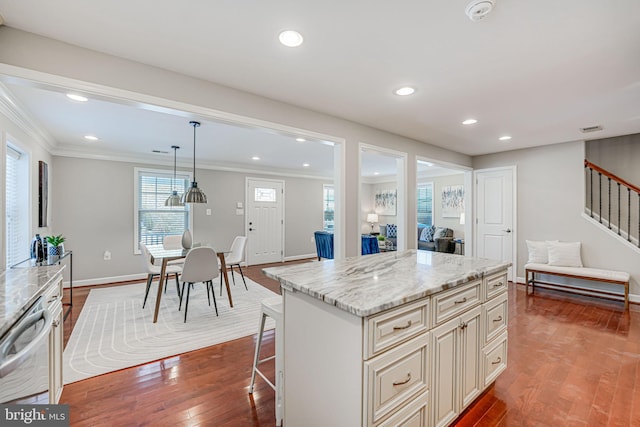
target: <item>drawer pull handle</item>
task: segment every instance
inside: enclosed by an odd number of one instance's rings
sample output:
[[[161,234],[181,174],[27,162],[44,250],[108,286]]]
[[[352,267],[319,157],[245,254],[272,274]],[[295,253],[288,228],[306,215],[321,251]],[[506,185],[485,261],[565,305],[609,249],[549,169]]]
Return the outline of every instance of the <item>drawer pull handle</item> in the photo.
[[[503,318],[501,315],[497,318],[492,320],[494,321],[492,322],[500,322],[504,319]]]
[[[393,382],[393,386],[403,385],[408,383],[411,379],[411,374],[409,371],[407,374],[407,378],[403,381],[396,382],[396,381]]]
[[[468,326],[467,322],[463,322],[460,324],[460,328],[463,330],[466,329],[467,325]]]
[[[493,288],[502,287],[504,285],[502,281],[498,282],[498,284],[494,284]]]
[[[500,364],[502,360],[501,361],[501,357],[498,357],[497,360],[498,361],[492,362],[492,365]]]
[[[394,326],[393,328],[394,332],[396,330],[403,330],[408,328],[412,325],[412,321],[410,319],[405,326]]]
[[[54,296],[47,301],[47,304],[49,304],[57,300],[58,299],[58,295],[56,295]]]
[[[455,300],[454,303],[455,304],[461,304],[467,302],[467,298],[465,297],[463,297],[463,298],[459,300]]]
[[[53,328],[54,327],[58,327],[60,323],[58,320],[54,320],[52,323]]]

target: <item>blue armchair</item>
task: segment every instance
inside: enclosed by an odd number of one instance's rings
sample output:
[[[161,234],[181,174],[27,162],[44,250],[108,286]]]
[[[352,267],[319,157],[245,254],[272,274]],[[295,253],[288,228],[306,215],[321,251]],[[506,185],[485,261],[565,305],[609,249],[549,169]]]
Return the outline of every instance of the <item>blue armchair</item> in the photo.
[[[330,259],[334,259],[334,247],[333,242],[334,240],[333,233],[322,231],[316,231],[314,234],[318,260],[322,258]],[[372,254],[380,252],[376,236],[362,235],[362,255]]]

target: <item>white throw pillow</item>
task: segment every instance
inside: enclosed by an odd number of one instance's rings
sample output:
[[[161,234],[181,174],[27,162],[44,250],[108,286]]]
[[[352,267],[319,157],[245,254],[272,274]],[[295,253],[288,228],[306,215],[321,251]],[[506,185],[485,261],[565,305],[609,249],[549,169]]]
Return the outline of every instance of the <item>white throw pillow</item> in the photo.
[[[534,241],[526,240],[527,247],[529,256],[528,263],[548,264],[548,246],[546,241]]]
[[[548,242],[548,264],[554,266],[577,267],[583,267],[580,254],[581,246],[581,242]]]

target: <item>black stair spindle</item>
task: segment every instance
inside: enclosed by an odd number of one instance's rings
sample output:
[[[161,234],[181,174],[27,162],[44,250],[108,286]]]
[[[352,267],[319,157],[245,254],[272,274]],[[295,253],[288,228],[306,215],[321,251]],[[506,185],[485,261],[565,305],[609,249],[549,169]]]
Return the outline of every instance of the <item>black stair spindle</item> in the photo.
[[[630,236],[631,232],[630,227],[630,205],[631,193],[631,189],[629,188],[627,188],[628,194],[628,222],[627,231],[628,241],[630,241]]]
[[[618,229],[618,235],[621,235],[621,230],[620,217],[621,213],[620,196],[620,187],[621,187],[620,183],[617,183],[618,189],[618,201],[617,205],[618,217],[617,221]]]
[[[608,215],[607,219],[608,223],[608,228],[611,229],[611,179],[609,176],[608,181]]]
[[[590,181],[590,210],[591,216],[593,219],[593,168],[590,167],[589,169]]]
[[[602,194],[601,196],[602,188],[601,182],[602,178],[602,173],[600,172],[598,172],[599,176],[599,222],[602,223]]]

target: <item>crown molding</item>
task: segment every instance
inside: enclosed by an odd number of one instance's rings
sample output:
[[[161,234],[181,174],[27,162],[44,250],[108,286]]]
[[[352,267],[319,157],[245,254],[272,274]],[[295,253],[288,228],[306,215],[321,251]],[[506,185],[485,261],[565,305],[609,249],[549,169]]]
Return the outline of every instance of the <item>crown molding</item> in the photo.
[[[34,141],[45,150],[50,153],[54,150],[57,144],[55,140],[47,131],[42,128],[27,109],[23,106],[6,86],[0,82],[0,112],[4,115],[17,126]]]
[[[165,166],[173,168],[173,156],[169,154],[158,154],[154,156],[142,155],[135,155],[126,153],[104,152],[88,152],[77,150],[62,148],[57,148],[50,153],[54,156],[93,160],[112,161],[116,162],[133,163],[157,166]],[[237,164],[221,164],[209,163],[198,163],[197,169],[240,173],[299,178],[323,180],[324,181],[328,180],[333,181],[333,174],[323,175],[321,174],[315,175],[307,173],[300,173],[291,170],[274,168],[270,169],[263,168],[249,167]],[[181,170],[192,171],[192,163],[177,161],[177,168]]]

